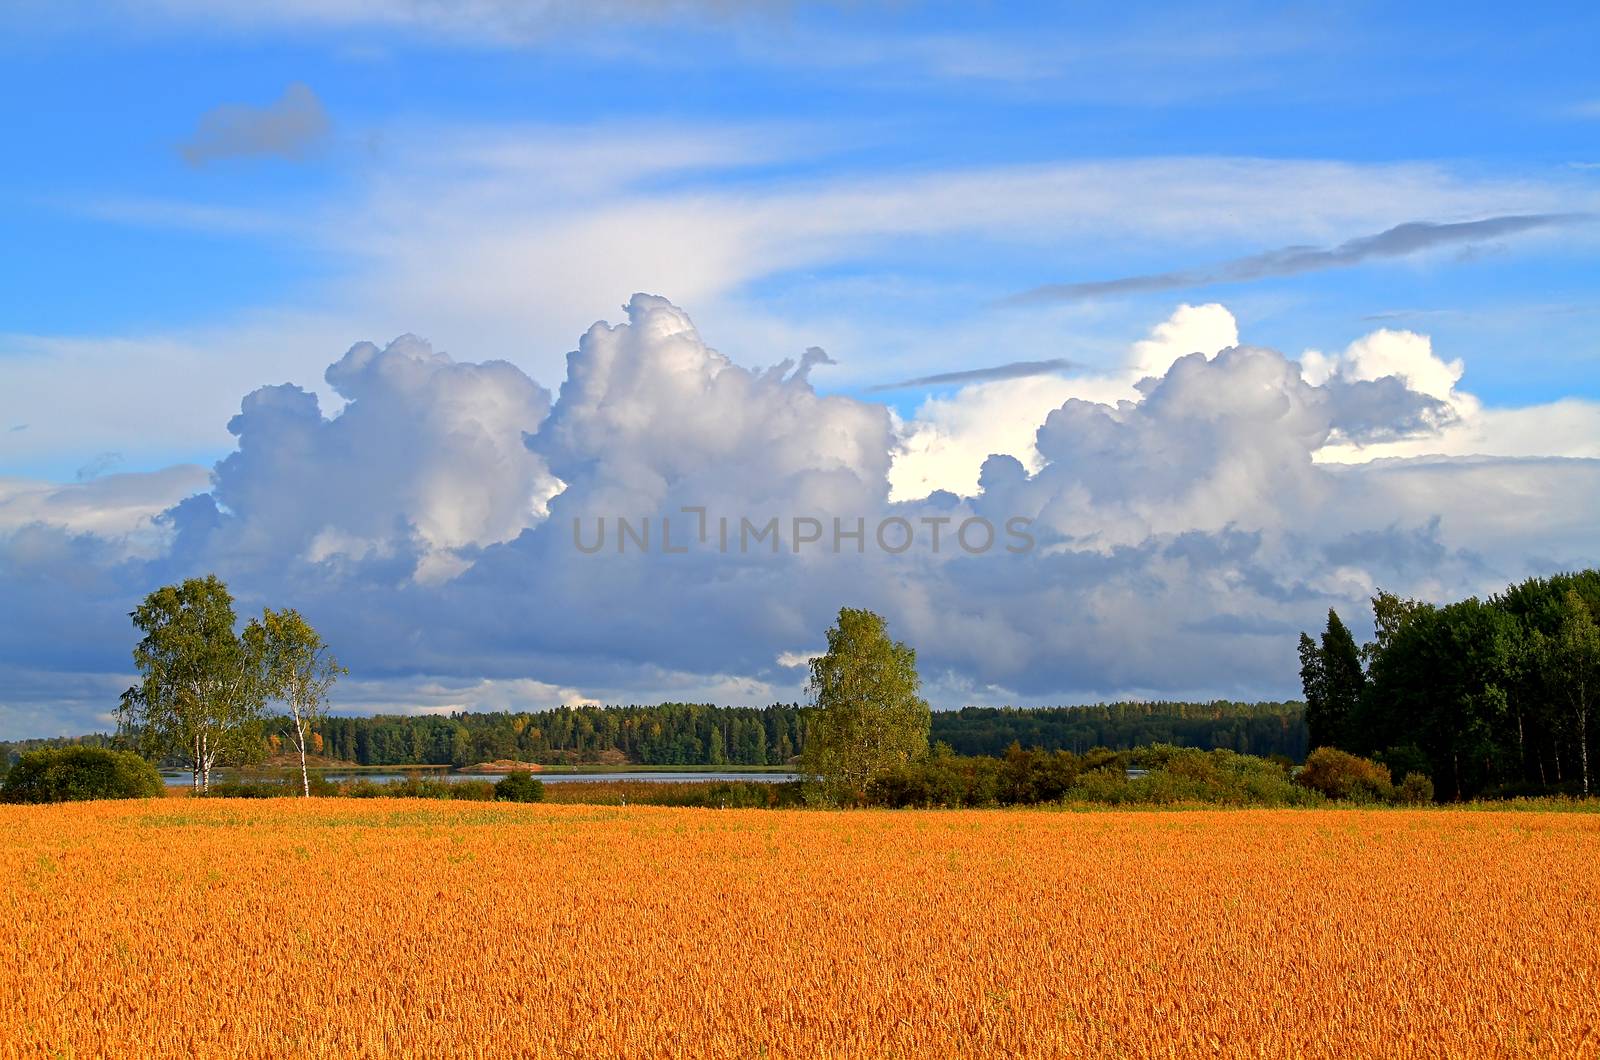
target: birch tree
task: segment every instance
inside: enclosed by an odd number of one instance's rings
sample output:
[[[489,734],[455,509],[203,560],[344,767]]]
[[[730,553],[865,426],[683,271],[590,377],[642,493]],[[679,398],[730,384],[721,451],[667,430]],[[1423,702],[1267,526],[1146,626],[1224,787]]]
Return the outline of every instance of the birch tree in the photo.
[[[124,692],[119,709],[119,726],[149,758],[178,757],[191,773],[194,790],[207,793],[214,766],[247,758],[257,746],[255,726],[264,701],[260,654],[236,633],[232,595],[214,574],[154,590],[130,616],[143,637],[132,653],[142,681]]]
[[[828,652],[811,661],[810,691],[814,698],[814,709],[809,720],[800,771],[826,802],[861,801],[872,776],[926,753],[931,717],[928,704],[917,695],[921,685],[912,648],[889,637],[884,619],[871,611],[845,608],[840,611],[837,624],[827,632]]]
[[[335,681],[349,671],[338,664],[320,634],[293,608],[274,612],[269,608],[247,628],[245,636],[261,657],[266,696],[285,703],[291,722],[291,739],[300,759],[304,797],[310,796],[307,763],[308,745],[312,738],[312,728],[326,713],[328,693]]]
[[[1584,600],[1577,592],[1569,590],[1563,597],[1560,626],[1554,636],[1543,640],[1542,645],[1546,661],[1546,673],[1559,701],[1564,701],[1566,725],[1575,742],[1578,756],[1582,794],[1586,797],[1592,792],[1589,755],[1590,719],[1600,695],[1600,629]]]

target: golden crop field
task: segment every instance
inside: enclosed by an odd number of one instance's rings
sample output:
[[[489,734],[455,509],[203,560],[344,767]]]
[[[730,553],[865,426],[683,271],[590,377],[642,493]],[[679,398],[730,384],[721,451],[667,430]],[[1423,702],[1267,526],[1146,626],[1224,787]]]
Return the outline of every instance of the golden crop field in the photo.
[[[737,811],[345,800],[164,801],[0,808],[0,1055],[60,1057],[1174,1057],[1571,1057],[1600,1055],[1600,817],[1576,814],[1316,811],[1134,813]]]

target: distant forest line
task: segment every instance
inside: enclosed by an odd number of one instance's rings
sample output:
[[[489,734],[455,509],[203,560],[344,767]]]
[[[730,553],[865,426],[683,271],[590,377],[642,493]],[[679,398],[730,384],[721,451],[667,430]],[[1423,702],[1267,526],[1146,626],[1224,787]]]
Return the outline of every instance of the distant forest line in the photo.
[[[651,706],[577,706],[530,712],[473,712],[444,716],[329,717],[318,723],[311,750],[326,758],[372,766],[405,765],[461,766],[501,760],[658,765],[784,765],[804,749],[807,710],[798,704],[776,704],[763,708],[737,708],[698,704],[668,703]],[[1149,702],[1037,708],[968,708],[933,713],[930,739],[964,755],[1000,755],[1014,742],[1027,748],[1084,752],[1097,747],[1121,751],[1157,743],[1303,760],[1309,741],[1303,702],[1250,703],[1217,701],[1205,703]],[[100,734],[78,738],[0,742],[0,756],[8,762],[27,749],[73,743],[112,744],[114,737]],[[261,755],[286,751],[287,719],[270,719],[262,730]]]

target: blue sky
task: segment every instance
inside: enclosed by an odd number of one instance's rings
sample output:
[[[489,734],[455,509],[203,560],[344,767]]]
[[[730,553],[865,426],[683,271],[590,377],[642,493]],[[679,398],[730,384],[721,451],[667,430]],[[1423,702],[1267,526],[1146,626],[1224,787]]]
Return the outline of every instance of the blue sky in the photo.
[[[956,456],[916,480],[969,496],[992,431],[963,436],[980,415],[1023,424],[1013,455],[1038,471],[1031,434],[1066,397],[1114,403],[1134,345],[1162,327],[1261,346],[1356,381],[1389,372],[1454,418],[1436,434],[1377,444],[1336,434],[1315,460],[1596,458],[1594,402],[1600,398],[1600,205],[1600,12],[1591,4],[1148,5],[667,3],[540,4],[487,0],[462,16],[423,0],[165,3],[25,3],[0,16],[0,121],[10,145],[0,183],[0,469],[0,541],[15,547],[23,526],[108,534],[149,561],[152,514],[208,482],[208,469],[238,444],[227,425],[256,387],[290,382],[316,394],[328,416],[350,399],[322,377],[353,343],[415,333],[465,363],[505,359],[555,396],[581,333],[645,290],[688,310],[705,341],[743,366],[770,365],[819,345],[836,361],[809,373],[815,391],[892,409],[891,477],[910,475],[912,437]],[[1339,267],[1020,305],[1006,299],[1037,287],[1206,270],[1291,247],[1329,249],[1415,223],[1456,225],[1506,217],[1548,219],[1509,234],[1456,238]],[[1017,391],[874,385],[1057,358],[1072,362],[1078,389]],[[1473,589],[1536,568],[1535,544],[1498,531],[1476,581],[1411,575],[1420,593]],[[1049,685],[1063,694],[1229,689],[1214,678],[1136,682],[1103,674]],[[137,529],[67,491],[108,475],[139,496]],[[1038,682],[985,679],[952,661],[953,686],[990,699]],[[92,649],[62,672],[114,675],[121,646]],[[451,542],[459,549],[505,545],[515,526]],[[41,676],[37,702],[55,702],[63,681]],[[1359,579],[1317,592],[1360,601]],[[637,673],[606,688],[660,691]],[[504,680],[551,677],[496,664]],[[394,516],[415,529],[428,519],[403,506]],[[643,663],[676,673],[668,651]],[[1453,383],[1424,383],[1456,363]],[[1220,307],[1186,319],[1182,305]]]
[[[1593,50],[1600,20],[1591,5],[1405,5],[1144,7],[1099,6],[1065,15],[1058,5],[683,5],[616,5],[601,15],[531,15],[509,27],[488,18],[409,28],[402,19],[296,17],[295,10],[224,4],[209,18],[172,3],[161,16],[114,5],[85,5],[32,20],[25,6],[0,45],[0,116],[15,148],[0,177],[0,234],[7,243],[0,334],[140,337],[232,322],[244,314],[330,302],[329,288],[371,267],[356,247],[324,245],[277,225],[279,216],[331,211],[422,165],[444,129],[511,136],[518,126],[541,126],[555,142],[590,132],[625,141],[630,130],[674,127],[693,137],[740,139],[730,163],[641,176],[632,189],[732,192],[832,181],[913,179],[968,169],[1131,158],[1220,157],[1434,164],[1457,180],[1539,184],[1587,201],[1599,181],[1600,114]],[[1371,314],[1411,311],[1468,363],[1471,381],[1487,401],[1528,401],[1596,386],[1579,367],[1595,355],[1594,243],[1509,241],[1457,262],[1448,256],[1193,293],[1247,307],[1255,340],[1289,348],[1338,342],[1361,332]],[[1052,235],[1043,224],[1037,236],[873,238],[792,267],[749,268],[719,279],[718,293],[777,319],[864,315],[878,295],[813,289],[819,279],[856,291],[907,284],[947,319],[980,320],[993,297],[1051,280],[1160,269],[1266,248],[1271,231],[1190,225],[1183,238]],[[332,132],[301,161],[235,157],[192,168],[177,152],[207,110],[226,103],[267,106],[295,81],[310,86],[327,112]],[[60,462],[39,453],[0,455],[7,471],[48,472]],[[621,301],[624,292],[567,313],[568,336]],[[394,334],[420,326],[393,313],[368,314],[332,306]],[[547,361],[501,338],[474,352]],[[1418,220],[1460,218],[1459,205],[1418,205]],[[1171,295],[1106,307],[1107,315],[1165,306]],[[866,342],[845,352],[863,373],[880,348]],[[1544,351],[1521,350],[1535,328]],[[1065,345],[1107,336],[1061,334]],[[1329,226],[1329,239],[1365,234]],[[468,337],[431,336],[455,349]]]

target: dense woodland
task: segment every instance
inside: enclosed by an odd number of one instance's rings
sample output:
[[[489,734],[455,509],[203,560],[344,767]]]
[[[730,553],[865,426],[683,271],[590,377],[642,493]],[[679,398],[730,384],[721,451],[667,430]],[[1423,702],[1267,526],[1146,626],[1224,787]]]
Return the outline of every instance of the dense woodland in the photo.
[[[782,765],[797,754],[803,744],[804,722],[801,707],[781,704],[763,708],[725,708],[699,704],[669,703],[652,706],[579,706],[536,712],[463,713],[447,717],[329,717],[320,723],[318,749],[324,756],[369,765],[435,764],[456,766],[504,759],[547,762],[612,760],[655,765]]]
[[[369,765],[462,765],[506,759],[552,763],[609,761],[657,765],[787,765],[804,746],[805,712],[796,704],[778,704],[763,708],[733,708],[671,703],[653,706],[577,707],[526,713],[466,713],[445,717],[330,717],[320,721],[310,750],[326,758]],[[1098,746],[1118,750],[1158,743],[1300,759],[1307,745],[1304,712],[1300,703],[1137,703],[1026,709],[971,708],[933,714],[931,739],[964,754],[1002,754],[1010,744],[1081,753]],[[286,751],[287,719],[272,718],[263,725],[263,755]],[[0,745],[0,760],[13,759],[25,749],[74,741],[38,740]],[[110,737],[94,736],[82,739],[109,744]]]
[[[1134,747],[1163,744],[1207,750],[1220,749],[1261,756],[1281,755],[1297,760],[1304,758],[1308,741],[1303,702],[1248,703],[1217,701],[1206,703],[1164,702],[1126,702],[1077,707],[1033,708],[964,708],[956,712],[934,713],[931,737],[963,755],[1001,755],[1013,742],[1025,748],[1072,751],[1081,754],[1097,747],[1123,751]]]
[[[726,708],[700,704],[667,703],[655,706],[575,707],[528,713],[468,713],[445,717],[328,718],[321,725],[321,753],[329,757],[371,765],[434,764],[455,766],[504,759],[553,762],[615,761],[655,765],[783,765],[802,751],[805,737],[805,710],[794,703],[761,708]],[[930,740],[946,743],[959,754],[1000,754],[1013,743],[1050,750],[1124,749],[1157,743],[1302,758],[1307,740],[1302,703],[1251,704],[1221,702],[1204,704],[1176,703],[1106,704],[1084,707],[976,709],[933,713]]]
[[[1600,571],[1526,580],[1492,597],[1436,606],[1380,592],[1373,600],[1376,635],[1371,643],[1359,646],[1339,615],[1332,611],[1320,640],[1301,635],[1300,652],[1311,745],[1333,747],[1384,761],[1396,777],[1414,771],[1430,775],[1441,798],[1451,799],[1557,791],[1588,795],[1596,790],[1596,701],[1600,694],[1600,636],[1594,617],[1600,610]]]

